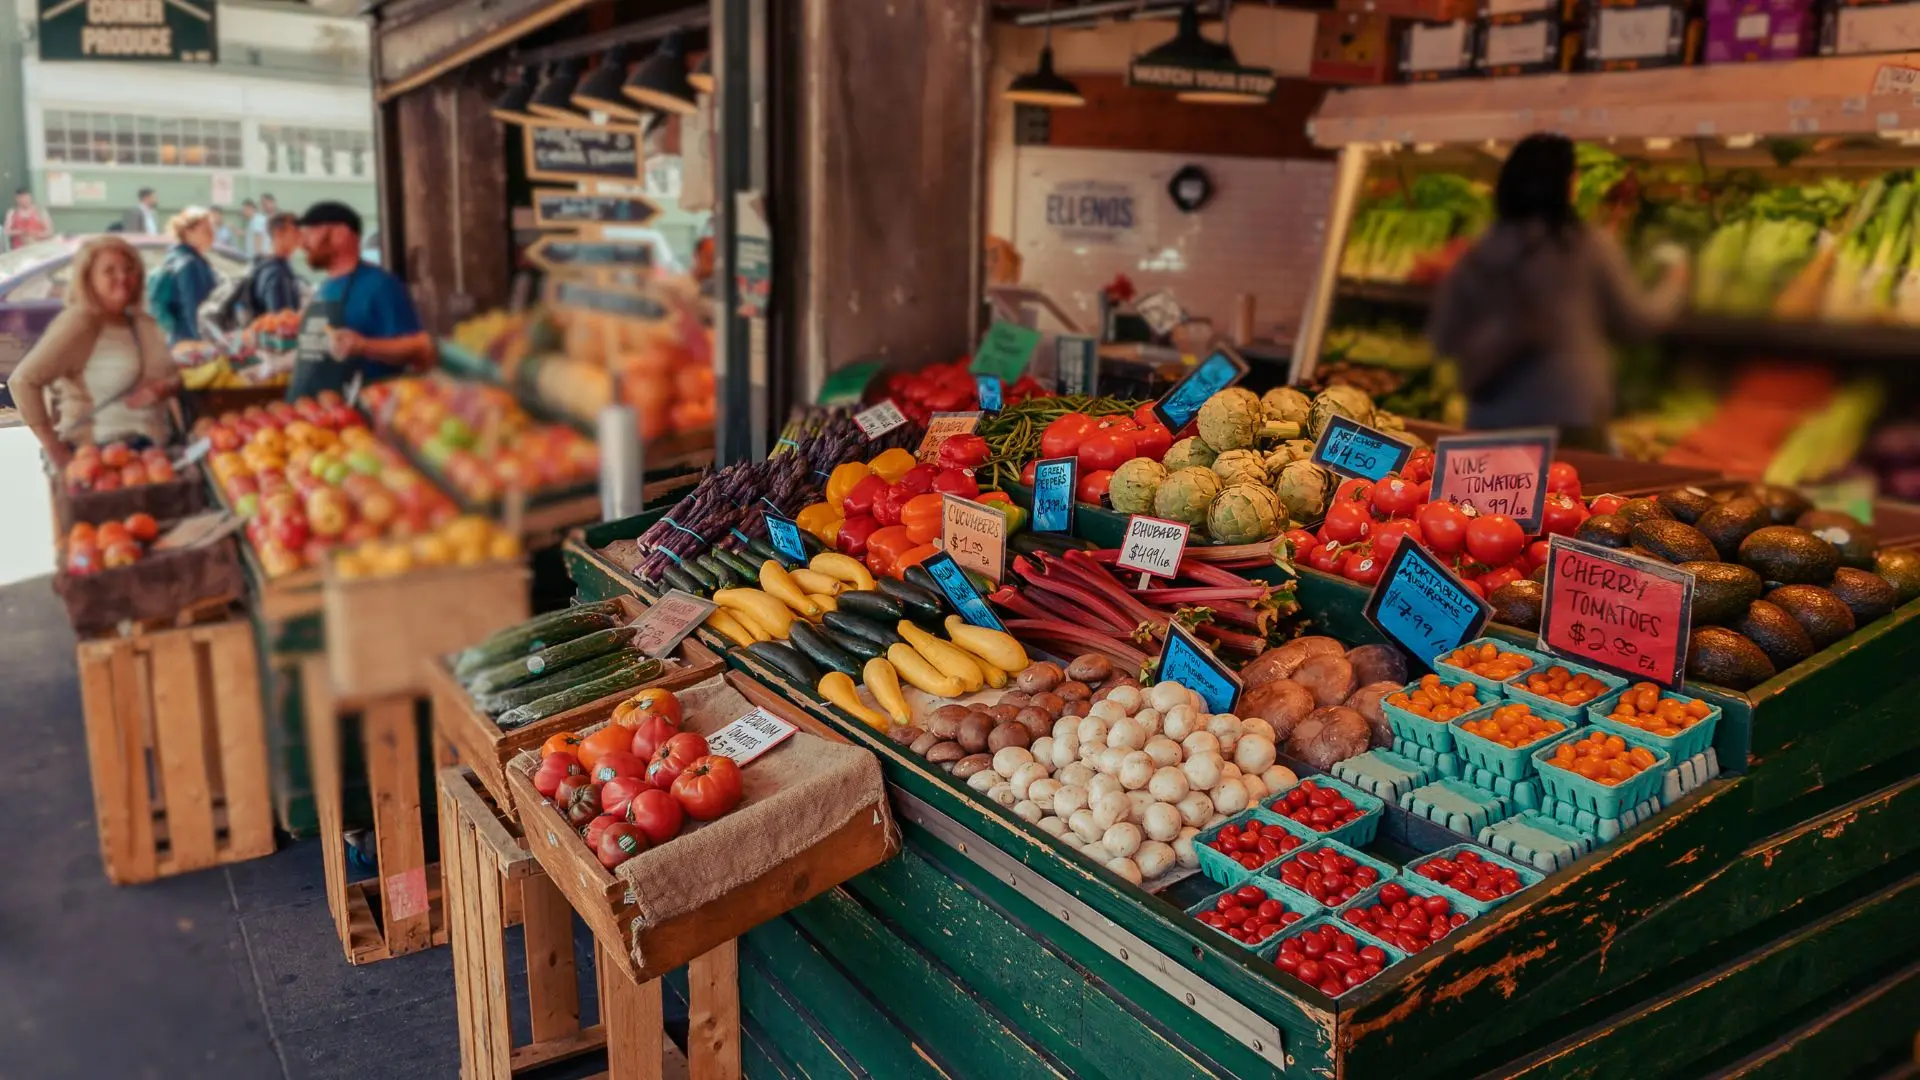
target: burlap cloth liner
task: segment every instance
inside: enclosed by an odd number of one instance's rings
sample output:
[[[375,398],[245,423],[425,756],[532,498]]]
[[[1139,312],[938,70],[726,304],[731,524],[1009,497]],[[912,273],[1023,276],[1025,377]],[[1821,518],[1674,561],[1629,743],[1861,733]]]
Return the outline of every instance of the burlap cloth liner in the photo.
[[[894,827],[884,796],[883,776],[877,757],[864,749],[818,737],[802,729],[742,769],[743,799],[739,806],[716,821],[701,823],[688,818],[688,828],[669,842],[636,855],[613,871],[626,885],[639,912],[630,949],[641,964],[640,932],[700,907],[761,876],[833,834],[856,815],[877,804],[883,817],[877,825],[891,835]],[[683,705],[685,729],[708,735],[750,711],[755,706],[718,676],[675,693]],[[513,764],[526,772],[537,763],[537,754],[522,754]]]

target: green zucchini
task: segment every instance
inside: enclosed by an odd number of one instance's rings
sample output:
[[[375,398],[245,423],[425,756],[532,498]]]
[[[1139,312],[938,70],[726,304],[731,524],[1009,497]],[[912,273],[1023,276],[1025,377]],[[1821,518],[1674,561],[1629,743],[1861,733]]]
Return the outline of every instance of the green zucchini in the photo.
[[[824,613],[822,625],[839,633],[861,637],[884,648],[905,641],[894,628],[896,623],[884,623],[854,615],[842,610]]]
[[[737,553],[723,549],[715,548],[714,553],[717,558],[731,569],[746,583],[757,584],[760,574],[759,564],[751,563]]]
[[[708,591],[698,580],[675,563],[668,561],[663,572],[663,579],[669,586],[697,596],[705,596]]]
[[[812,533],[804,529],[800,529],[799,532],[803,547],[809,558],[826,552],[828,548],[819,538]]]
[[[942,617],[942,605],[938,599],[917,586],[901,581],[883,577],[876,582],[879,591],[900,603],[908,616],[917,622],[931,621],[938,623]]]
[[[618,602],[609,600],[548,613],[494,633],[480,643],[462,650],[455,656],[453,669],[457,678],[464,679],[483,669],[529,653],[543,647],[616,625],[616,617],[624,613]]]
[[[863,661],[885,657],[886,647],[868,638],[855,634],[830,628],[823,624],[820,633],[839,648]]]
[[[952,612],[952,605],[929,571],[917,564],[908,568],[903,576],[907,583],[918,587],[935,598],[943,611]]]
[[[688,559],[674,558],[670,556],[672,563],[677,566],[685,573],[700,583],[703,594],[709,594],[719,587],[711,573],[699,565],[696,559]]]
[[[503,713],[495,722],[504,731],[548,718],[639,686],[657,677],[664,666],[660,660],[642,657],[638,662],[626,664],[603,676],[553,693]]]
[[[837,610],[877,621],[885,625],[894,625],[906,617],[905,609],[900,601],[877,591],[857,590],[840,593],[836,598]]]
[[[599,678],[642,656],[636,650],[625,648],[610,654],[554,671],[526,683],[475,699],[475,704],[490,715],[496,715],[581,682]]]
[[[781,562],[784,567],[793,561],[783,555],[768,540],[760,538],[751,538],[748,543],[748,551],[763,562],[770,559]]]
[[[632,627],[617,627],[598,631],[576,639],[541,649],[525,657],[515,659],[484,669],[467,684],[468,691],[475,696],[492,694],[526,683],[550,671],[556,671],[615,651],[629,643],[636,633]]]
[[[815,665],[791,646],[779,642],[754,642],[745,649],[749,654],[773,667],[783,675],[810,689],[817,685],[821,674]]]
[[[717,557],[714,552],[709,551],[696,559],[699,566],[711,575],[720,589],[729,589],[752,583],[752,577],[742,582],[736,572]]]
[[[840,672],[856,679],[861,677],[861,660],[839,647],[821,633],[806,623],[796,620],[789,631],[789,642],[807,658],[822,668]]]

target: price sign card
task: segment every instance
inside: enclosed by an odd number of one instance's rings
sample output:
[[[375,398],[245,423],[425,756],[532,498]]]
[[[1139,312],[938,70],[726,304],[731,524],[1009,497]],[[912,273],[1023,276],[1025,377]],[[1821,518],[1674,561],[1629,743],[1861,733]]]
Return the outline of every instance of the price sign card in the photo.
[[[1007,520],[997,511],[981,503],[948,494],[943,496],[942,549],[964,569],[976,571],[997,582],[1003,578],[1006,540]]]
[[[679,590],[672,590],[662,596],[633,621],[632,626],[636,631],[634,646],[650,657],[665,658],[717,608],[712,602]]]
[[[193,441],[186,446],[180,458],[173,462],[174,468],[177,470],[196,463],[207,457],[211,449],[211,440],[205,436]]]
[[[1550,538],[1540,643],[1543,650],[1636,680],[1649,680],[1674,688],[1684,683],[1694,581],[1693,574],[1670,565],[1601,546],[1555,536]]]
[[[1097,393],[1098,375],[1097,340],[1089,336],[1069,335],[1058,335],[1055,339],[1056,371],[1056,386],[1062,395],[1077,395],[1092,396]]]
[[[932,464],[936,462],[940,448],[946,441],[955,436],[973,433],[983,415],[979,412],[934,413],[928,425],[926,433],[916,453],[917,460],[923,464]]]
[[[793,735],[798,728],[758,706],[746,714],[706,737],[710,753],[732,759],[736,764],[743,767]]]
[[[908,419],[892,401],[888,399],[854,415],[853,419],[867,440],[871,441],[905,424]]]
[[[986,412],[996,412],[1003,408],[1003,381],[996,375],[982,373],[975,376],[977,387],[977,393],[981,409]]]
[[[1214,394],[1238,382],[1249,371],[1246,363],[1232,351],[1223,347],[1216,350],[1203,360],[1154,406],[1155,413],[1170,431],[1177,432],[1194,418],[1205,401]]]
[[[1119,568],[1166,578],[1175,578],[1190,532],[1189,527],[1182,523],[1135,514],[1130,516],[1116,564]]]
[[[1170,624],[1157,671],[1157,678],[1162,681],[1176,682],[1200,694],[1210,712],[1231,714],[1241,691],[1241,683],[1237,675],[1209,649],[1176,624]]]
[[[1436,440],[1431,501],[1449,501],[1473,508],[1483,514],[1499,514],[1515,519],[1528,534],[1538,533],[1543,513],[1547,476],[1557,445],[1557,432],[1551,428],[1480,435],[1447,436]]]
[[[931,575],[942,592],[964,620],[971,624],[1004,632],[1004,625],[991,609],[967,575],[949,554],[942,552],[927,558],[921,564]]]
[[[796,523],[768,506],[763,513],[768,531],[770,544],[783,556],[804,563],[808,561],[800,530]]]
[[[970,364],[970,370],[977,375],[991,374],[1007,382],[1016,381],[1029,365],[1041,341],[1042,335],[1039,330],[1004,321],[996,321],[982,338]]]
[[[1430,664],[1433,659],[1479,636],[1491,616],[1491,607],[1417,543],[1400,543],[1372,591],[1363,614],[1373,625],[1417,660]]]
[[[1063,457],[1038,461],[1035,466],[1032,531],[1062,533],[1070,531],[1074,512],[1077,465],[1077,458]]]
[[[1323,431],[1312,455],[1312,460],[1343,476],[1376,481],[1403,467],[1413,451],[1411,445],[1342,416],[1335,416]]]

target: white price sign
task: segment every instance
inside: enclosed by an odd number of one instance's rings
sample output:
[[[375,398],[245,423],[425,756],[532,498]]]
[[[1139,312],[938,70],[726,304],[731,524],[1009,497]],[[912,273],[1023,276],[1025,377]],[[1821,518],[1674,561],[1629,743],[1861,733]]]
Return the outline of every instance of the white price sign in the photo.
[[[1116,564],[1119,568],[1165,578],[1175,577],[1190,533],[1189,527],[1182,523],[1135,514],[1130,517]]]
[[[708,736],[707,741],[710,753],[732,759],[736,764],[743,767],[794,734],[798,728],[757,706],[751,711]]]
[[[881,402],[855,415],[853,419],[861,429],[866,439],[871,441],[906,423],[908,419],[890,399]]]
[[[706,620],[717,607],[714,603],[679,590],[668,591],[631,623],[635,631],[634,646],[646,655],[657,659],[663,658],[673,651],[689,633]]]

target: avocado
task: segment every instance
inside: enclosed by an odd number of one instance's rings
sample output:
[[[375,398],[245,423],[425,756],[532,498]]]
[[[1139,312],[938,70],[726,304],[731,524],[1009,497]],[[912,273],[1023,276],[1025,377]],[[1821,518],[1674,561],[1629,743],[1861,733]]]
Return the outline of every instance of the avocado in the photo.
[[[1730,624],[1744,615],[1750,605],[1762,595],[1763,583],[1758,573],[1749,568],[1732,563],[1713,561],[1682,562],[1680,568],[1694,574],[1692,617],[1693,625],[1714,624]]]
[[[1863,626],[1888,615],[1896,604],[1897,596],[1894,586],[1885,579],[1873,573],[1851,567],[1842,567],[1836,571],[1827,589],[1853,612],[1856,627]]]
[[[1739,546],[1738,561],[1756,570],[1765,580],[1778,583],[1823,585],[1830,580],[1839,563],[1839,553],[1831,544],[1807,531],[1793,526],[1766,526],[1751,533]]]
[[[1621,505],[1614,513],[1631,525],[1650,519],[1672,519],[1673,516],[1669,510],[1654,498],[1642,497],[1629,500]]]
[[[1741,495],[1709,509],[1694,522],[1694,526],[1713,543],[1722,559],[1734,559],[1742,541],[1754,531],[1769,524],[1770,519],[1765,508],[1758,500]]]
[[[1744,616],[1730,627],[1748,638],[1764,652],[1777,670],[1786,670],[1817,652],[1814,641],[1804,628],[1784,609],[1764,599],[1752,602]]]
[[[1675,520],[1647,519],[1633,526],[1630,536],[1633,544],[1652,552],[1664,561],[1676,563],[1714,561],[1718,556],[1717,549],[1707,537],[1691,526]]]
[[[1546,564],[1543,563],[1538,566],[1528,575],[1527,580],[1539,583],[1544,585],[1546,578]]]
[[[1896,603],[1902,605],[1920,596],[1920,553],[1907,549],[1883,550],[1876,555],[1874,571],[1894,587],[1896,595]]]
[[[1697,627],[1690,636],[1687,660],[1687,674],[1691,678],[1737,690],[1745,690],[1772,677],[1776,669],[1766,653],[1751,640],[1732,630],[1721,627]]]
[[[1834,546],[1839,552],[1841,565],[1871,571],[1879,542],[1874,530],[1850,515],[1840,512],[1816,509],[1803,514],[1795,522],[1796,526],[1807,530]]]
[[[1765,600],[1780,607],[1802,625],[1818,648],[1823,649],[1852,633],[1856,625],[1852,610],[1831,591],[1816,585],[1796,584],[1780,586],[1765,595]]]
[[[1772,524],[1779,525],[1788,525],[1813,508],[1811,501],[1797,490],[1777,485],[1760,483],[1749,486],[1746,493],[1766,507]]]
[[[1632,526],[1621,517],[1614,515],[1596,515],[1587,518],[1576,528],[1575,539],[1611,548],[1625,548],[1630,544]]]
[[[1544,597],[1544,586],[1538,582],[1522,579],[1504,585],[1494,591],[1488,598],[1492,611],[1492,618],[1495,622],[1524,629],[1537,630],[1541,621]]]
[[[1705,491],[1696,487],[1687,487],[1665,492],[1655,498],[1678,521],[1690,525],[1694,524],[1700,516],[1717,505],[1713,497]]]
[[[1626,554],[1656,562],[1668,562],[1662,556],[1651,550],[1635,545],[1631,545],[1623,550]]]

